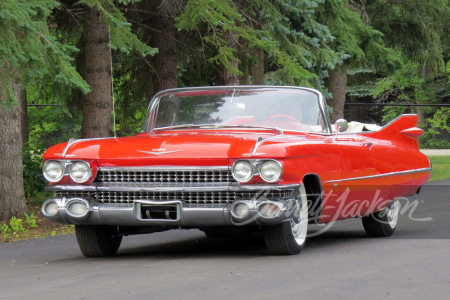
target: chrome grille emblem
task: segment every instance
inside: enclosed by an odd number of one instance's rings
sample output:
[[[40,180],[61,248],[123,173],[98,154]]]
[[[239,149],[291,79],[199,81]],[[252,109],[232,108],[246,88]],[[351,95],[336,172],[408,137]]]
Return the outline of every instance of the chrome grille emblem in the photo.
[[[178,152],[180,152],[184,150],[180,150],[166,151],[166,149],[152,149],[152,151],[147,151],[137,150],[137,152],[139,152],[154,155],[159,155],[168,154]]]

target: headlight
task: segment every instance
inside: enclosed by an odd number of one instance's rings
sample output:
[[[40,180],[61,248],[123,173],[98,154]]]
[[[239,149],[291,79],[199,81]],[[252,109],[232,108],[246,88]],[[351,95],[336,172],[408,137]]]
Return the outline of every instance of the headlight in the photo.
[[[236,161],[233,166],[232,169],[232,174],[235,179],[239,182],[246,182],[250,180],[253,176],[253,168],[251,164],[247,161]]]
[[[268,182],[274,182],[278,180],[281,176],[283,171],[281,163],[275,160],[268,160],[270,161],[266,161],[261,165],[260,170],[260,175],[262,179]]]
[[[90,167],[88,163],[79,161],[80,162],[74,162],[70,167],[69,175],[72,180],[78,183],[82,183],[85,182],[91,178],[92,172]]]
[[[47,161],[44,165],[43,172],[44,178],[50,182],[57,182],[61,180],[64,175],[64,168],[62,164],[60,162],[56,161]]]

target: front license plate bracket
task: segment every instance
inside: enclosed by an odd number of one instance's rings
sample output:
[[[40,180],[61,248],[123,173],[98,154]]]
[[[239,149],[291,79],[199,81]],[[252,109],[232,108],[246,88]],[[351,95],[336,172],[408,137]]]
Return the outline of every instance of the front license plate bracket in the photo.
[[[148,200],[141,200],[135,202],[135,210],[137,218],[141,220],[167,221],[170,222],[177,221],[180,219],[181,211],[181,202],[164,202]]]

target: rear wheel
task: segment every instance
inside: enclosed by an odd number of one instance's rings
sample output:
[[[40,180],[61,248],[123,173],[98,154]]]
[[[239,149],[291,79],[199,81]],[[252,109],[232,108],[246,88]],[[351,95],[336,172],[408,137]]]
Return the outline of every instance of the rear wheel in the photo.
[[[263,232],[266,245],[269,253],[279,255],[289,255],[298,254],[304,246],[306,239],[308,223],[308,207],[305,187],[303,185],[300,189],[300,195],[298,200],[297,200],[295,212],[293,218],[276,225],[270,226],[263,226]]]
[[[103,257],[115,255],[118,250],[121,243],[122,237],[118,235],[117,228],[114,226],[82,226],[76,225],[75,228],[77,241],[81,251],[84,256],[89,257]]]
[[[373,237],[387,237],[392,235],[396,228],[398,222],[398,218],[400,209],[400,202],[397,200],[393,200],[395,201],[390,202],[383,211],[371,214],[362,218],[362,223],[367,235]]]

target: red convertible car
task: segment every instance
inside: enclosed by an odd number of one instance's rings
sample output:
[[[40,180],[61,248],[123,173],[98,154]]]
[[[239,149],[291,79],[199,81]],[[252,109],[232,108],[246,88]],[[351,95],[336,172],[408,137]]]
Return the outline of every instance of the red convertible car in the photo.
[[[307,88],[272,86],[227,86],[173,89],[158,93],[150,102],[147,117],[140,134],[132,137],[74,140],[53,146],[45,152],[43,174],[55,196],[43,203],[42,212],[50,220],[58,223],[75,225],[77,240],[83,254],[88,257],[109,256],[117,252],[123,236],[182,228],[196,228],[204,231],[208,237],[240,232],[261,232],[269,252],[275,254],[295,254],[300,252],[308,235],[308,223],[324,224],[347,218],[361,218],[364,229],[369,236],[390,236],[396,228],[400,207],[398,197],[414,195],[429,178],[431,169],[429,159],[419,152],[417,141],[422,132],[417,126],[417,115],[403,115],[382,127],[339,121],[331,125],[327,105],[320,92]]]

